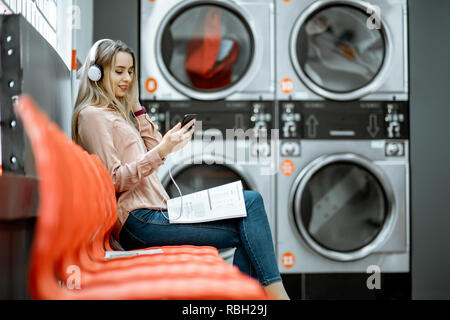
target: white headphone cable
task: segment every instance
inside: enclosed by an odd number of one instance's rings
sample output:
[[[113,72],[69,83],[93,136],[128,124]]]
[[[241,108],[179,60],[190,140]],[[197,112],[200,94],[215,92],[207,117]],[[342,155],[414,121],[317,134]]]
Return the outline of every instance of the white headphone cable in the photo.
[[[181,218],[183,210],[183,196],[180,189],[172,175],[170,166],[169,169],[169,175],[172,181],[176,187],[179,193],[181,200],[180,214],[176,218],[172,219],[172,221],[177,220],[180,218]],[[166,216],[162,210],[161,205],[160,207],[160,211],[161,213],[164,217],[165,218],[170,221],[169,217]],[[165,201],[166,203],[168,202],[164,199],[162,203],[163,205]]]

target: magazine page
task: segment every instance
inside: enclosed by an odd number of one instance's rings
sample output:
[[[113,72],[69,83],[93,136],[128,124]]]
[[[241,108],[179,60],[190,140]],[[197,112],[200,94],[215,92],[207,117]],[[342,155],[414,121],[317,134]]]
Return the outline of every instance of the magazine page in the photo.
[[[237,180],[236,182],[231,183],[186,195],[168,200],[167,204],[170,223],[195,223],[241,217],[246,217],[246,212],[242,182]]]

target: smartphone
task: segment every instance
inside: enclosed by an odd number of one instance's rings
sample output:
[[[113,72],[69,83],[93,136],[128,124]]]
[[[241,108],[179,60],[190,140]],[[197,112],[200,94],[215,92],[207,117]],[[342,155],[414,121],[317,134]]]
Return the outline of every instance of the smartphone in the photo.
[[[182,127],[186,126],[191,120],[196,118],[197,114],[187,114],[183,116],[185,117],[184,118],[182,122]],[[191,125],[191,127],[187,129],[189,130],[193,127]]]

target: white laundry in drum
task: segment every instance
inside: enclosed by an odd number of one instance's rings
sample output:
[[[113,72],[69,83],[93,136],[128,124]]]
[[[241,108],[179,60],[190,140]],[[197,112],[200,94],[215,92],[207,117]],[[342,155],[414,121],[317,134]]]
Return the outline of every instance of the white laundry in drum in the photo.
[[[327,192],[321,199],[314,204],[313,209],[313,213],[308,229],[311,234],[317,234],[323,226],[329,222],[339,214],[344,213],[340,211],[357,192],[365,185],[366,181],[362,175],[361,176],[356,168],[353,168],[331,188]]]

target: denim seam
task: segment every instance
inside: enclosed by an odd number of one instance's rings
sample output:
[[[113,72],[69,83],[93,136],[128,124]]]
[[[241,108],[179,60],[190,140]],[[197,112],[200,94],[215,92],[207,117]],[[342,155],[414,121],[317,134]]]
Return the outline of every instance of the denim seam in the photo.
[[[262,283],[262,285],[265,286],[269,285],[275,282],[282,281],[282,280],[281,276],[277,276],[277,277],[265,280]]]
[[[259,260],[254,253],[251,245],[249,240],[247,236],[247,232],[245,226],[245,222],[243,222],[242,225],[243,233],[243,237],[244,237],[247,244],[248,244],[249,250],[251,252],[249,252],[253,259],[253,261],[256,261],[256,267],[258,274],[259,272],[262,278],[263,278],[261,282],[265,282],[264,270],[261,266]]]
[[[163,226],[173,226],[177,225],[186,227],[201,228],[219,229],[220,230],[231,231],[237,234],[239,234],[239,232],[231,228],[215,226],[212,226],[208,225],[208,226],[200,224],[166,224],[154,222],[145,221],[131,212],[130,215],[132,215],[135,219],[144,224],[156,225]]]

